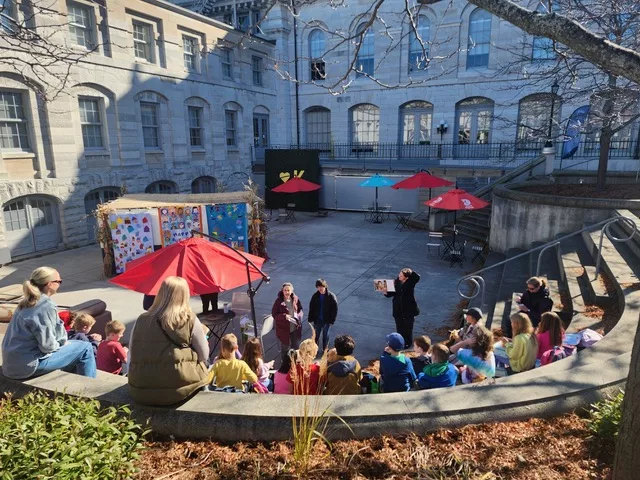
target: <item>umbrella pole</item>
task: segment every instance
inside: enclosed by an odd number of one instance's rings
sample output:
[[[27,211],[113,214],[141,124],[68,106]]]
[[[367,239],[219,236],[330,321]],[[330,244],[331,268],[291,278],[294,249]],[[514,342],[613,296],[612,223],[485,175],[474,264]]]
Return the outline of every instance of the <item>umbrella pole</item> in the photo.
[[[378,187],[375,187],[375,209],[377,213],[378,207]]]
[[[456,233],[457,229],[456,225],[457,215],[457,210],[454,210],[454,220],[453,239],[453,245],[455,249]]]
[[[254,329],[254,338],[259,339],[258,333],[256,317],[255,306],[254,301],[254,297],[257,291],[257,287],[255,290],[252,286],[250,271],[249,261],[247,259],[245,262],[248,283],[249,287],[247,291],[250,301],[251,312]],[[259,283],[258,289],[260,285]]]

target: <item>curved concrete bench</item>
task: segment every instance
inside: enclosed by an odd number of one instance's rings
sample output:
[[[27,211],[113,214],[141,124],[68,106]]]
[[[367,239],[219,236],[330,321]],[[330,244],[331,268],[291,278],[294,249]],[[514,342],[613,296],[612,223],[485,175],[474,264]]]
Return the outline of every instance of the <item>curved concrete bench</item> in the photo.
[[[517,420],[562,414],[588,405],[625,386],[634,338],[640,314],[640,289],[624,289],[617,285],[622,316],[608,335],[595,345],[565,360],[521,374],[475,385],[469,385],[426,391],[360,396],[335,396],[301,397],[278,395],[238,395],[208,392],[201,392],[179,406],[168,408],[147,407],[133,404],[124,378],[102,373],[96,380],[59,372],[26,381],[16,381],[0,376],[0,390],[16,392],[17,396],[35,388],[98,399],[105,405],[132,404],[133,415],[140,421],[148,421],[155,433],[193,438],[210,438],[221,441],[253,440],[258,441],[284,440],[291,437],[291,417],[301,415],[303,402],[307,399],[312,412],[330,411],[339,416],[349,425],[353,433],[340,422],[333,419],[327,433],[330,438],[363,438],[384,434],[423,433],[440,428],[450,428],[476,423]],[[603,267],[608,270],[608,260],[620,267],[616,252],[607,251],[603,258]]]

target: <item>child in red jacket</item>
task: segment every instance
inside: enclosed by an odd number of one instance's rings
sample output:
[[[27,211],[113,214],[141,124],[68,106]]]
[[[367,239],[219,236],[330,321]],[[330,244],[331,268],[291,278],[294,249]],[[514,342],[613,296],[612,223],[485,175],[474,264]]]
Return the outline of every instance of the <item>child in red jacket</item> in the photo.
[[[116,319],[106,324],[105,329],[106,339],[99,344],[96,361],[98,370],[120,375],[122,371],[125,363],[126,365],[128,349],[122,346],[119,341],[122,337],[125,330],[124,324]]]

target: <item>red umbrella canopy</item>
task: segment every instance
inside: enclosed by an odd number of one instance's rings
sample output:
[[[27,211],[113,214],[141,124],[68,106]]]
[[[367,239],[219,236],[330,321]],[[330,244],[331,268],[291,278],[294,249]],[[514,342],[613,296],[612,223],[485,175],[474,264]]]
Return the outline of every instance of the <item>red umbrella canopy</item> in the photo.
[[[454,185],[453,183],[445,179],[431,175],[425,172],[420,172],[412,176],[399,182],[392,186],[393,189],[406,189],[429,188],[435,188]]]
[[[461,189],[453,189],[431,200],[424,202],[424,204],[431,207],[449,210],[471,210],[483,208],[489,205],[489,203],[468,193]]]
[[[286,182],[272,189],[272,192],[281,193],[289,193],[308,192],[317,190],[321,188],[321,185],[314,183],[298,177],[294,177]]]
[[[178,276],[184,278],[189,286],[191,295],[195,295],[225,291],[247,284],[247,275],[245,261],[231,250],[223,245],[201,238],[189,238],[167,247],[161,249],[149,255],[128,263],[124,273],[114,278],[110,282],[141,293],[152,295],[156,295],[163,280],[169,276]],[[254,255],[242,253],[260,269],[265,259]],[[261,274],[250,266],[250,274],[252,281],[262,278]]]

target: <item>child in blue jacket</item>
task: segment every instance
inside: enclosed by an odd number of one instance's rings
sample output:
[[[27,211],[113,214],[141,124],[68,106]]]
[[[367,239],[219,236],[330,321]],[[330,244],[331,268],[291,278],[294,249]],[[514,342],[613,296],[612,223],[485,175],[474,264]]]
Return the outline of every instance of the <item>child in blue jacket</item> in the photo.
[[[431,354],[432,362],[430,365],[426,365],[423,370],[418,376],[418,383],[421,389],[437,388],[455,386],[458,375],[458,371],[456,367],[448,361],[450,353],[449,348],[442,344],[437,344],[432,346]]]
[[[382,388],[385,393],[409,391],[416,379],[416,375],[411,361],[400,352],[404,347],[404,338],[398,333],[394,332],[386,336],[387,345],[380,359],[380,370],[382,381]]]

